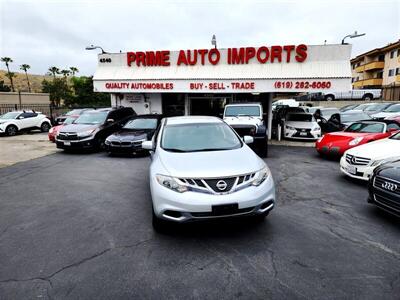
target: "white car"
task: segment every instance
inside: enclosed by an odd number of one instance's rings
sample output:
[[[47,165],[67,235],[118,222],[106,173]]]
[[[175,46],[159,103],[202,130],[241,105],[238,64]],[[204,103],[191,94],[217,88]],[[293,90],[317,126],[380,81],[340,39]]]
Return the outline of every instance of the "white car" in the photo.
[[[353,178],[364,180],[368,181],[374,169],[381,164],[387,162],[398,159],[400,156],[400,133],[396,133],[390,137],[358,146],[349,150],[345,151],[340,161],[340,169],[344,174]]]
[[[395,105],[391,105],[382,111],[378,113],[370,115],[375,119],[382,119],[387,117],[391,117],[400,115],[400,104],[393,104]]]
[[[247,136],[242,138],[229,126],[219,118],[198,116],[176,117],[163,119],[158,133],[153,137],[152,141],[146,141],[142,143],[144,149],[150,150],[152,160],[150,168],[150,186],[153,208],[153,225],[156,230],[162,229],[169,221],[181,223],[188,221],[251,215],[261,218],[265,217],[274,206],[275,200],[275,185],[270,171],[265,162],[252,151],[246,144],[253,141],[253,137]]]
[[[285,138],[293,139],[316,140],[321,137],[321,129],[313,115],[309,113],[288,113],[284,122],[284,127],[283,129]]]
[[[26,131],[35,129],[39,129],[43,132],[48,132],[51,127],[51,121],[43,114],[38,112],[30,111],[16,111],[12,112],[9,112],[0,116],[0,134],[5,134],[9,136],[13,136],[22,131]]]

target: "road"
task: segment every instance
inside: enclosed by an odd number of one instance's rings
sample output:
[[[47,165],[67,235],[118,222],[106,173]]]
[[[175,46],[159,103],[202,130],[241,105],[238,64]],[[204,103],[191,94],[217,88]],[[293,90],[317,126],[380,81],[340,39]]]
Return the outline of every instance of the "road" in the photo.
[[[278,204],[264,222],[259,223],[246,219],[206,223],[175,227],[165,234],[154,233],[151,224],[151,211],[147,172],[150,158],[123,158],[109,157],[104,153],[82,155],[58,153],[0,169],[0,299],[148,299],[173,298],[222,299],[398,299],[400,292],[400,221],[366,203],[367,193],[365,185],[344,178],[338,170],[338,162],[324,160],[318,157],[311,148],[272,146],[267,161],[277,184]]]

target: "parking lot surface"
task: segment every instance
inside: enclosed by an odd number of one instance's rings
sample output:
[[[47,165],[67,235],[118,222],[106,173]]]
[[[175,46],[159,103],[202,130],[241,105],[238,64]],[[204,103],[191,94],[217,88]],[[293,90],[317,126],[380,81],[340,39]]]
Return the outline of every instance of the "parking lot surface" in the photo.
[[[277,185],[277,205],[264,222],[259,223],[246,219],[173,227],[165,234],[154,233],[151,224],[151,209],[148,179],[149,157],[125,158],[109,157],[104,153],[82,155],[59,153],[0,169],[0,299],[119,299],[146,299],[172,298],[227,299],[235,298],[250,299],[352,299],[398,299],[400,292],[400,231],[399,220],[366,204],[367,192],[365,184],[348,180],[340,174],[338,162],[320,159],[312,148],[271,146],[268,162]]]

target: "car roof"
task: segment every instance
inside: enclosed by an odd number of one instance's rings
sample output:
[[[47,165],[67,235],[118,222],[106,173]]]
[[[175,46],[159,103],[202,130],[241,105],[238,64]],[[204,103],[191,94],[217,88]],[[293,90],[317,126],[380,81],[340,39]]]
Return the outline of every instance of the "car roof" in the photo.
[[[172,117],[166,118],[166,122],[170,125],[184,124],[203,123],[223,123],[223,122],[220,118],[209,116],[180,116],[178,117]]]
[[[229,106],[244,106],[242,105],[251,106],[258,106],[262,105],[260,103],[250,102],[247,103],[247,102],[243,103],[236,103],[224,105],[226,106],[224,107]]]
[[[140,115],[136,115],[131,117],[131,119],[146,118],[153,118],[162,119],[164,116],[161,114],[142,114]]]

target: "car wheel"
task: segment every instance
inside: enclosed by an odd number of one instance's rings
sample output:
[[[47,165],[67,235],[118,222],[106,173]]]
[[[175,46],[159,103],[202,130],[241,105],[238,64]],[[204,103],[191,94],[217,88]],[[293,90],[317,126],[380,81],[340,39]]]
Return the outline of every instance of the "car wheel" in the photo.
[[[165,232],[168,228],[170,224],[171,223],[165,220],[161,219],[155,215],[153,208],[152,209],[152,223],[153,229],[157,232],[161,233]]]
[[[48,122],[44,122],[43,124],[42,122],[41,128],[41,132],[48,132],[50,130],[51,126]]]
[[[18,128],[17,127],[13,125],[9,125],[6,129],[6,131],[5,131],[8,136],[15,136],[17,134],[18,130]]]
[[[365,94],[367,95],[363,95],[362,99],[366,101],[369,101],[373,99],[371,98],[373,98],[371,94]]]
[[[335,99],[334,95],[327,95],[323,98],[327,101],[333,101]]]

